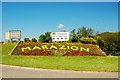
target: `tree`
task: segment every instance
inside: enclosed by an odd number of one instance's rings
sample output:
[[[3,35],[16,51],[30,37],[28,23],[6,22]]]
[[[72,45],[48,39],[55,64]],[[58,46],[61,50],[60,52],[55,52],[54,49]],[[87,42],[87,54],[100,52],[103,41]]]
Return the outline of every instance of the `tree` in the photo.
[[[94,30],[92,28],[88,28],[87,31],[87,36],[93,36],[93,34]]]
[[[78,42],[78,39],[76,34],[76,30],[74,29],[73,29],[70,34],[70,40],[68,41],[73,42]]]
[[[37,39],[36,38],[32,38],[32,42],[37,42]]]
[[[92,28],[88,28],[87,30],[87,28],[83,26],[82,28],[78,28],[77,33],[77,35],[81,34],[85,37],[93,36],[93,34],[94,30]]]
[[[103,40],[100,36],[96,36],[95,39],[97,43],[98,46],[104,51],[106,51],[105,47],[106,45],[105,40],[104,42],[104,38]]]
[[[41,42],[52,42],[51,33],[52,32],[47,32],[44,34],[40,35],[39,40]]]
[[[51,37],[51,32],[46,32],[45,35],[45,42],[51,42],[52,38]]]
[[[29,38],[24,38],[24,42],[29,42],[30,41]]]
[[[100,46],[104,46],[105,45],[105,41],[99,36],[95,37],[95,39],[96,40],[98,45]]]
[[[40,34],[39,41],[40,42],[44,42],[45,40],[45,35],[43,33],[41,36]]]
[[[92,37],[93,35],[94,30],[92,28],[88,28],[88,29],[85,27],[81,27],[83,28],[78,28],[77,32],[77,34],[75,29],[74,28],[71,32],[70,37],[70,42],[77,42],[81,39],[79,38],[86,37]]]
[[[116,32],[114,33],[112,32],[104,32],[95,36],[99,36],[103,39],[104,39],[105,42],[110,45],[113,43],[115,43],[119,42],[118,37],[119,37],[118,34],[120,33]]]
[[[77,35],[80,34],[81,34],[85,37],[87,37],[87,32],[86,27],[81,27],[83,28],[78,28]]]
[[[76,36],[76,30],[74,28],[71,32],[71,34],[72,36]]]
[[[101,49],[105,51],[107,55],[111,55],[116,56],[120,55],[120,46],[119,48],[120,42],[120,37],[118,36],[120,32],[103,32],[105,33],[97,34],[95,37],[99,36],[104,40],[105,44],[103,47],[102,43],[99,43],[99,44],[101,48]]]

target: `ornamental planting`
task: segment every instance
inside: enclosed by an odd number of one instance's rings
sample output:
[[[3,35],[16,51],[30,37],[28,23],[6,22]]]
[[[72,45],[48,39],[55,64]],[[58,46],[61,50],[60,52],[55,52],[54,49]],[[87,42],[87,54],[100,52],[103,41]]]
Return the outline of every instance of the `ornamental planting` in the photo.
[[[19,43],[15,48],[11,54],[12,55],[16,55],[31,56],[106,56],[106,55],[98,46],[91,44],[74,43],[47,43],[31,42],[26,42],[22,43]]]

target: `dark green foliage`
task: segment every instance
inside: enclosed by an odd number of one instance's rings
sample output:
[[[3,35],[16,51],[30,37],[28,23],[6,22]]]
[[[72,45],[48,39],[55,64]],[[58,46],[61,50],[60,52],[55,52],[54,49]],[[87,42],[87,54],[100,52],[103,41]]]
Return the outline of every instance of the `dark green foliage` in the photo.
[[[48,42],[46,43],[52,42],[52,39],[50,33],[51,35],[51,32],[47,32],[44,34],[40,35],[39,40],[39,42]]]
[[[106,44],[110,44],[110,46],[113,42],[114,43],[120,42],[118,39],[119,35],[118,37],[119,32],[104,32],[104,33],[96,35],[96,36],[100,36],[101,38],[105,40]]]
[[[107,55],[120,56],[120,46],[119,48],[120,42],[120,36],[118,36],[120,33],[120,32],[104,32],[104,33],[96,35],[95,37],[99,37],[97,36],[101,37],[101,41],[100,38],[97,38],[98,43],[97,43],[103,51],[105,51]]]
[[[29,38],[24,38],[24,42],[30,42]]]
[[[79,41],[85,44],[96,44],[96,40],[92,38],[84,37],[82,37],[82,39],[81,37]]]
[[[37,42],[37,39],[36,38],[32,38],[31,42],[32,41],[33,42]]]
[[[78,42],[78,40],[77,36],[73,36],[68,40],[73,43],[75,42]]]
[[[85,37],[89,36],[93,36],[93,34],[94,30],[91,28],[81,27],[83,28],[78,28],[77,34],[81,34]]]
[[[41,34],[43,35],[40,35],[39,40],[39,42],[44,42],[45,38],[45,35]]]
[[[68,41],[75,43],[73,42],[78,42],[78,36],[76,35],[76,31],[77,30],[73,29],[70,34],[70,40]]]
[[[116,48],[120,47],[116,44],[114,43],[110,45],[105,46],[107,47],[106,48],[107,55],[120,56],[120,51]]]
[[[95,41],[91,42],[88,40],[87,42],[85,41],[81,41],[83,40],[80,41],[80,39],[80,38],[84,37],[88,37],[93,36],[93,34],[94,30],[91,28],[81,27],[83,28],[78,28],[77,33],[75,29],[72,30],[70,36],[70,40],[68,41],[73,42],[79,42],[79,41],[81,42],[85,43],[96,44]],[[90,39],[91,39],[91,38],[90,37]],[[85,40],[86,40],[86,39],[85,38]]]
[[[105,50],[104,49],[105,45],[105,41],[99,36],[96,36],[95,39],[98,46],[100,46],[100,47],[104,52]]]

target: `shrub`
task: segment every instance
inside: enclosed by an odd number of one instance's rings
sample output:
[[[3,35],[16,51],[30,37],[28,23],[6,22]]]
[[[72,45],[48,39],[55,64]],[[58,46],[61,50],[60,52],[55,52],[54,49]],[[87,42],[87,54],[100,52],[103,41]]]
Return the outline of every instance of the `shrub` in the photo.
[[[50,36],[51,32],[46,32],[46,33],[39,36],[39,42],[44,42],[51,43],[52,41],[51,34]]]
[[[120,46],[119,48],[120,42],[120,36],[119,38],[120,32],[105,32],[100,34],[99,34],[95,36],[96,42],[97,40],[97,43],[103,51],[105,51],[107,55],[117,56],[120,55]]]
[[[32,38],[31,42],[32,41],[33,42],[37,42],[37,39],[36,38]]]
[[[81,37],[79,41],[85,44],[96,44],[96,40],[92,38],[84,37],[82,37],[82,39]]]
[[[24,42],[30,42],[29,38],[24,38]]]
[[[98,46],[100,46],[100,48],[104,50],[105,46],[105,42],[100,36],[96,36],[98,37],[95,37],[95,39],[97,43]]]

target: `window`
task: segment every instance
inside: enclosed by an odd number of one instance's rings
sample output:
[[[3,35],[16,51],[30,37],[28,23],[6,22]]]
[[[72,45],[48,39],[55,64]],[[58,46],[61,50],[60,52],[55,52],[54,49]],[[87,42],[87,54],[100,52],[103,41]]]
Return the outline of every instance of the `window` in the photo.
[[[66,37],[65,39],[67,39]]]
[[[63,39],[62,37],[61,39]]]
[[[59,39],[58,37],[57,39]]]
[[[55,39],[54,37],[53,40]]]

